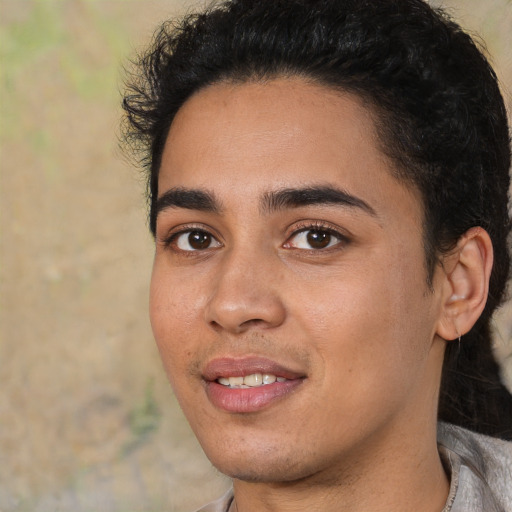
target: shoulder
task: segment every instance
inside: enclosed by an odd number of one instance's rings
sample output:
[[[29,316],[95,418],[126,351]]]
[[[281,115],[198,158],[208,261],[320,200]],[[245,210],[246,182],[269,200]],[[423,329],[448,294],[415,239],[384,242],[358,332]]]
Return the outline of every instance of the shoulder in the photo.
[[[512,512],[512,447],[512,443],[472,432],[463,428],[448,424],[440,423],[438,429],[438,440],[439,450],[445,464],[447,471],[451,473],[452,483],[448,510],[451,512],[481,510],[492,512]]]
[[[228,512],[228,511],[233,499],[233,491],[234,490],[230,489],[220,498],[212,502],[211,502],[197,510],[196,512]]]

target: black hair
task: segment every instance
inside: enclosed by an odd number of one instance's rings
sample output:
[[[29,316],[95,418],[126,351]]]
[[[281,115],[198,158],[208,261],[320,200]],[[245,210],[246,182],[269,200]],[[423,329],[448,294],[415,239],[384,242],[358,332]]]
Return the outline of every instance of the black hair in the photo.
[[[161,158],[168,131],[176,113],[192,93],[220,81],[241,82],[295,76],[360,96],[374,113],[380,146],[393,163],[397,178],[407,182],[421,193],[425,214],[424,236],[427,272],[429,283],[440,256],[454,247],[462,235],[471,227],[482,226],[491,236],[494,253],[489,295],[483,315],[460,343],[447,343],[439,402],[439,419],[491,435],[512,439],[512,397],[499,380],[499,370],[491,351],[490,319],[493,312],[503,300],[511,262],[506,241],[511,227],[508,210],[510,143],[506,112],[493,69],[471,38],[440,9],[434,9],[421,0],[233,0],[214,5],[201,13],[187,16],[179,22],[165,22],[158,31],[151,47],[139,60],[136,73],[131,76],[123,104],[126,114],[125,138],[133,150],[140,152],[141,160],[148,173],[149,225],[154,235],[156,227],[155,207]]]

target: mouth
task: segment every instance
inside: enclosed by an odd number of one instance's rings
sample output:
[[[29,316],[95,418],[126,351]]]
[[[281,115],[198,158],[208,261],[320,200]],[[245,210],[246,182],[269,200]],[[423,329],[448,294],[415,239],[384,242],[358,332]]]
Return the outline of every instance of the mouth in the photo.
[[[306,377],[303,373],[286,367],[266,358],[254,357],[247,358],[224,358],[216,359],[207,364],[203,373],[208,398],[215,407],[229,413],[247,413],[256,412],[269,407],[275,402],[283,399],[297,389],[304,381]]]
[[[222,385],[230,387],[232,389],[245,389],[263,386],[272,384],[276,382],[284,382],[288,380],[283,377],[277,377],[276,375],[270,374],[253,373],[244,377],[240,376],[220,377],[215,381]]]

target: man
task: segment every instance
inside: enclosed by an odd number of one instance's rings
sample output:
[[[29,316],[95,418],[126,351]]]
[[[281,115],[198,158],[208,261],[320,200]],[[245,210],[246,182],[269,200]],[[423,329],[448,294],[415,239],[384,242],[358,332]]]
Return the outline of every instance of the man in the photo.
[[[463,429],[504,438],[512,437],[512,398],[500,383],[490,349],[489,319],[502,299],[509,268],[507,195],[510,153],[506,115],[493,72],[467,35],[421,0],[345,1],[323,0],[235,0],[185,20],[177,29],[164,25],[141,64],[143,73],[125,99],[131,138],[145,144],[150,201],[150,225],[156,240],[150,311],[155,338],[175,393],[207,456],[218,469],[233,479],[233,491],[203,511],[484,511],[511,510],[511,444]]]

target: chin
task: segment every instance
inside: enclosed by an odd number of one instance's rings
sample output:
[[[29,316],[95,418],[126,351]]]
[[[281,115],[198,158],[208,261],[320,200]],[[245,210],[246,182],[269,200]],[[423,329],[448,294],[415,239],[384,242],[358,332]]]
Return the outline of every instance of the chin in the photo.
[[[300,480],[315,473],[315,471],[307,468],[303,463],[303,457],[298,457],[296,453],[292,458],[283,454],[276,454],[275,450],[269,450],[269,452],[257,455],[253,453],[237,453],[228,458],[226,453],[221,454],[217,457],[211,457],[207,455],[214,466],[222,473],[230,478],[242,481],[256,483],[279,483],[290,482]]]
[[[283,467],[278,470],[274,467],[267,466],[263,469],[243,467],[238,466],[236,467],[224,468],[216,466],[219,471],[230,478],[236,480],[253,483],[263,483],[267,484],[274,483],[285,483],[293,482],[304,479],[309,475],[305,474],[296,474],[286,467]]]

